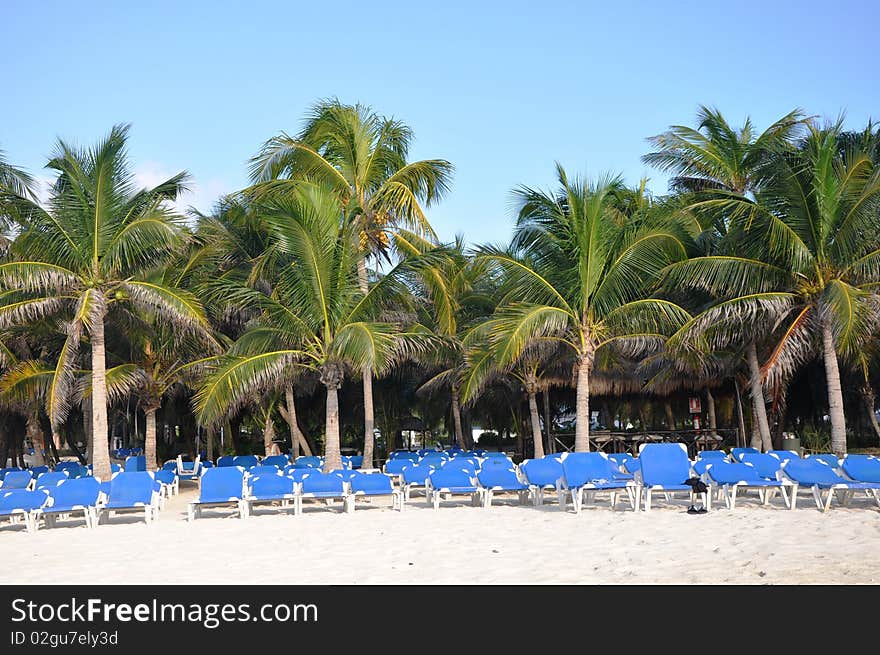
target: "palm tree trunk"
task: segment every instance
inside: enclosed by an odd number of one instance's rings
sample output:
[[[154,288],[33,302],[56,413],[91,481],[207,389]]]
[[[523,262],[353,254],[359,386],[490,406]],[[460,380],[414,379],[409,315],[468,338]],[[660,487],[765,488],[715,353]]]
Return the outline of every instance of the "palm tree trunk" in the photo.
[[[369,368],[365,368],[362,373],[364,402],[364,429],[363,468],[373,468],[374,437],[374,410],[372,380],[372,373]]]
[[[93,475],[103,480],[109,480],[111,473],[108,438],[106,370],[104,325],[104,318],[103,313],[92,322],[90,333],[91,342],[92,374],[92,447]]]
[[[325,456],[324,472],[328,472],[342,468],[340,448],[340,423],[338,393],[338,387],[334,384],[327,384],[325,439],[324,458]]]
[[[847,449],[845,420],[839,368],[833,334],[830,325],[827,320],[822,320],[822,331],[823,353],[824,358],[831,425],[831,443],[832,451],[839,457],[843,457]]]
[[[212,425],[207,427],[206,428],[206,456],[208,460],[213,462],[214,458],[215,427]]]
[[[536,396],[536,392],[532,391],[528,393],[528,397],[534,446],[534,458],[536,459],[544,457],[544,453],[543,442]]]
[[[26,432],[34,448],[34,465],[41,465],[45,464],[45,460],[44,453],[46,448],[43,430],[39,422],[37,413],[30,413],[27,418],[27,423]]]
[[[550,414],[550,407],[549,388],[545,387],[543,390],[543,396],[544,418],[545,427],[548,450],[551,454],[555,452],[555,446],[552,433],[552,428]]]
[[[264,454],[267,456],[276,454],[276,446],[274,442],[275,432],[274,422],[270,414],[267,416],[264,429]]]
[[[467,449],[467,443],[465,442],[461,416],[461,410],[458,390],[454,387],[451,392],[452,400],[452,407],[455,435],[458,446],[462,449]]]
[[[83,433],[86,447],[85,452],[86,461],[93,464],[93,438],[92,403],[92,397],[83,398],[82,404],[83,424]]]
[[[157,413],[158,407],[151,405],[145,408],[145,440],[144,449],[146,460],[146,466],[148,471],[154,471],[158,469],[157,460]]]
[[[715,400],[711,390],[707,386],[706,390],[707,404],[707,416],[711,437],[717,437],[717,420],[716,415]]]
[[[762,450],[767,451],[772,450],[772,442],[767,415],[760,370],[757,356],[756,345],[753,340],[747,345],[746,354],[749,370],[751,398],[755,415],[757,431],[760,436]]]
[[[296,417],[296,395],[293,391],[293,384],[288,384],[284,391],[284,401],[287,411],[287,423],[290,427],[290,439],[294,457],[299,455],[300,450],[311,458],[312,450],[308,442],[299,427],[299,422]]]
[[[880,425],[877,418],[875,408],[875,393],[867,380],[862,389],[862,396],[867,414],[875,436],[880,441]]]
[[[372,370],[366,366],[362,372],[364,400],[364,435],[363,468],[372,468],[374,444],[374,410],[372,380]],[[365,296],[369,289],[365,258],[358,259],[358,279],[360,290]]]
[[[676,430],[675,416],[670,402],[668,400],[664,402],[664,407],[666,418],[667,430]]]
[[[574,452],[590,452],[589,436],[590,419],[589,396],[589,381],[593,360],[592,354],[581,356],[578,366],[578,370],[576,394],[576,426]]]
[[[736,405],[738,424],[738,431],[737,446],[744,446],[746,437],[745,421],[739,384],[738,379],[734,375],[734,382],[736,398]]]

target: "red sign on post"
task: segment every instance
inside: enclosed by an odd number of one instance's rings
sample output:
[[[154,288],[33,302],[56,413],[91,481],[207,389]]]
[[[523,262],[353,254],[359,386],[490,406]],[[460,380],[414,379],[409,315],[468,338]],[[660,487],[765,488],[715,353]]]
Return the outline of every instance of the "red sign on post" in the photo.
[[[689,412],[692,414],[697,414],[701,413],[701,402],[699,397],[689,397]]]

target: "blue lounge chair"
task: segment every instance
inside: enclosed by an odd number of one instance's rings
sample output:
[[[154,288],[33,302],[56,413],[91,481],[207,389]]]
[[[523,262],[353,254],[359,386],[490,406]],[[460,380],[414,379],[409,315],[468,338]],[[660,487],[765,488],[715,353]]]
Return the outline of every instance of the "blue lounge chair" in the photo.
[[[479,469],[478,463],[469,458],[455,458],[442,464],[438,469],[451,468],[455,468],[467,470],[472,477],[476,476],[477,472]]]
[[[299,456],[294,462],[294,468],[309,468],[320,469],[323,465],[323,458],[319,456]]]
[[[164,462],[160,470],[167,470],[174,471],[176,474],[177,468],[177,460],[169,460]]]
[[[233,458],[233,466],[237,466],[242,468],[246,471],[251,468],[259,465],[259,460],[257,456],[253,455],[238,455]]]
[[[836,455],[829,453],[823,453],[821,454],[812,454],[807,456],[807,459],[812,460],[819,461],[829,466],[833,469],[837,469],[839,466],[839,460]]]
[[[698,459],[705,460],[710,460],[708,459],[717,460],[727,460],[727,453],[722,450],[703,450],[698,453]]]
[[[842,459],[841,469],[844,474],[853,481],[864,482],[880,483],[880,459],[867,455],[857,455],[849,454]]]
[[[12,472],[21,471],[22,469],[15,467],[7,467],[5,468],[0,468],[0,481],[2,481],[8,473]]]
[[[37,512],[47,503],[49,493],[45,490],[14,489],[6,491],[0,491],[0,517],[8,517],[12,525],[15,519],[21,517],[24,521],[27,532],[36,532]]]
[[[496,468],[504,469],[515,468],[515,463],[505,456],[503,457],[488,457],[483,460],[480,466],[480,470]]]
[[[30,470],[35,478],[44,473],[49,472],[49,467],[45,465],[41,465],[39,466],[32,467],[28,470]]]
[[[786,461],[790,459],[800,459],[800,455],[794,451],[786,450],[772,450],[767,453],[773,456],[782,461]]]
[[[585,495],[592,497],[599,492],[609,492],[612,509],[616,508],[617,497],[622,492],[626,494],[634,511],[636,507],[633,485],[625,480],[615,479],[614,472],[616,467],[604,454],[596,452],[582,453],[571,453],[562,461],[563,475],[557,482],[557,491],[562,509],[565,505],[565,493],[570,494],[575,513],[580,513]]]
[[[830,508],[833,497],[835,491],[841,494],[841,504],[846,504],[851,496],[857,491],[863,491],[880,506],[880,482],[863,482],[848,480],[839,474],[830,466],[817,459],[806,459],[802,460],[789,460],[782,465],[782,473],[795,484],[793,492],[791,506],[793,510],[796,505],[798,487],[809,487],[818,508],[824,512]],[[824,489],[828,491],[826,498],[822,500],[821,493]]]
[[[485,509],[491,507],[493,497],[497,493],[513,492],[517,493],[520,504],[528,503],[529,485],[518,477],[517,471],[512,462],[506,461],[501,458],[491,458],[499,463],[496,465],[484,466],[477,476],[480,487],[482,504]]]
[[[397,459],[389,459],[383,467],[383,471],[385,474],[394,476],[400,478],[405,467],[414,465],[412,460],[404,458],[399,458]]]
[[[300,483],[307,476],[318,469],[306,468],[296,468],[292,465],[288,465],[282,473],[295,481],[293,482]]]
[[[783,460],[769,453],[743,453],[741,461],[755,468],[761,477],[768,480],[778,480]]]
[[[162,508],[164,509],[165,500],[170,497],[179,493],[179,479],[175,471],[163,469],[154,473],[154,479],[161,484],[161,492]]]
[[[234,456],[226,455],[218,458],[217,463],[216,462],[217,467],[228,467],[235,466],[234,461]]]
[[[57,486],[63,482],[68,480],[69,477],[66,471],[55,471],[40,474],[35,481],[35,489],[39,489],[44,488],[49,489]]]
[[[411,451],[393,451],[389,456],[389,460],[404,460],[417,461],[420,457],[419,452]]]
[[[249,468],[247,472],[249,477],[274,476],[282,475],[282,471],[277,466],[271,465],[261,465],[263,464]]]
[[[200,455],[197,455],[194,461],[184,460],[182,455],[178,455],[176,462],[176,467],[175,472],[179,481],[199,481],[202,470]]]
[[[708,468],[715,463],[720,462],[724,460],[709,458],[711,459],[698,459],[692,463],[692,470],[695,476],[702,477]]]
[[[426,486],[426,493],[429,504],[433,504],[435,510],[439,508],[443,494],[451,495],[469,495],[473,506],[479,505],[480,499],[480,492],[475,475],[470,468],[465,467],[459,468],[452,466],[445,466],[428,476]]]
[[[200,480],[199,499],[189,503],[188,512],[188,519],[191,523],[195,518],[200,518],[202,508],[207,507],[233,506],[238,512],[240,518],[245,518],[247,510],[244,499],[245,493],[245,472],[241,467],[233,466],[219,466],[203,470]]]
[[[161,486],[155,479],[153,473],[144,471],[124,471],[114,475],[110,482],[110,490],[107,502],[98,508],[98,524],[105,515],[109,518],[115,513],[131,511],[140,511],[144,513],[145,522],[149,525],[157,518],[161,499],[160,494]]]
[[[97,479],[92,477],[85,477],[65,481],[58,486],[45,489],[49,495],[49,500],[45,506],[39,510],[38,517],[44,518],[48,527],[53,527],[58,517],[82,512],[87,527],[91,528],[97,526],[98,512],[102,500],[101,485]]]
[[[520,470],[529,485],[530,492],[535,506],[543,505],[544,499],[544,491],[550,489],[556,492],[561,509],[565,509],[564,499],[559,492],[557,483],[564,475],[562,461],[553,457],[546,457],[539,459],[525,460],[520,466]]]
[[[784,483],[778,480],[769,480],[761,476],[756,468],[748,464],[742,463],[716,462],[711,465],[702,477],[710,488],[707,504],[707,508],[711,509],[711,497],[716,490],[722,493],[727,508],[731,510],[735,509],[738,489],[754,489],[758,491],[760,500],[763,505],[767,505],[776,491],[781,491],[786,507],[791,507]]]
[[[54,468],[55,471],[66,471],[71,479],[81,477],[84,475],[78,474],[83,467],[78,462],[62,461],[56,464]]]
[[[394,488],[393,477],[382,473],[362,473],[356,470],[348,480],[350,489],[350,501],[353,511],[356,507],[357,498],[366,498],[390,496],[392,500],[392,509],[404,510],[403,492]]]
[[[433,466],[437,468],[441,467],[444,463],[450,459],[445,453],[433,453],[424,456],[419,460],[419,464]]]
[[[125,460],[124,467],[124,472],[144,472],[147,470],[146,463],[146,457],[143,455],[132,455]]]
[[[420,463],[411,465],[404,468],[402,472],[404,499],[406,501],[410,501],[411,493],[413,488],[421,487],[425,492],[427,497],[427,481],[429,476],[438,468],[430,464],[426,464]]]
[[[639,459],[641,463],[641,469],[636,481],[642,483],[637,488],[637,506],[639,502],[638,496],[644,496],[644,511],[650,511],[653,493],[660,491],[668,500],[669,496],[679,492],[688,492],[692,506],[695,496],[692,486],[684,483],[691,477],[691,465],[685,444],[679,443],[649,443],[641,446]],[[709,510],[709,502],[707,498],[706,509]]]
[[[297,501],[299,505],[297,512],[301,514],[303,499],[315,499],[328,501],[337,500],[342,500],[344,511],[348,512],[352,511],[349,496],[349,487],[343,476],[336,472],[324,473],[315,468],[310,474],[304,477],[300,485],[300,492],[297,496]]]
[[[742,462],[742,455],[749,453],[752,454],[758,454],[761,452],[757,448],[749,447],[743,448],[731,448],[731,456],[734,462]]]
[[[261,461],[261,465],[266,466],[275,466],[280,469],[282,469],[290,463],[289,457],[285,455],[272,455],[267,457],[266,457]]]
[[[250,515],[255,505],[278,503],[282,509],[290,510],[291,506],[295,515],[299,508],[296,498],[296,482],[291,478],[284,475],[275,467],[256,467],[260,468],[275,468],[276,474],[264,474],[247,478],[247,491],[245,499],[246,516]]]
[[[356,455],[354,456],[347,456],[347,460],[349,463],[351,469],[359,469],[363,467],[363,455]],[[342,458],[346,460],[346,457]]]
[[[635,475],[641,468],[641,463],[638,458],[631,456],[623,460],[622,469],[626,472],[630,474]]]
[[[8,472],[0,483],[0,491],[21,490],[27,489],[31,487],[33,480],[33,473],[29,470],[14,470]]]

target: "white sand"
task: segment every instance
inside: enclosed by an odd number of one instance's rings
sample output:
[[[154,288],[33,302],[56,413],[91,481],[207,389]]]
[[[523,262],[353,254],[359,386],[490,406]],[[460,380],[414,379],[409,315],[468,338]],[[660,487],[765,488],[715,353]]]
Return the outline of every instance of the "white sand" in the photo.
[[[469,506],[468,500],[445,504],[437,511],[427,508],[422,498],[413,498],[403,514],[382,506],[359,506],[354,514],[342,514],[337,507],[306,506],[303,516],[291,516],[265,509],[243,521],[218,510],[189,525],[185,519],[186,501],[196,496],[189,484],[150,527],[137,515],[119,516],[91,531],[79,521],[27,535],[20,526],[0,528],[1,583],[221,584],[240,583],[323,584],[504,583],[880,583],[880,511],[864,497],[822,515],[807,495],[801,495],[798,511],[785,510],[778,498],[772,507],[760,507],[755,500],[740,499],[734,512],[722,508],[703,515],[687,515],[683,498],[674,507],[659,507],[649,512],[611,511],[604,502],[577,515],[559,510],[555,503],[536,508],[504,499],[490,509]]]

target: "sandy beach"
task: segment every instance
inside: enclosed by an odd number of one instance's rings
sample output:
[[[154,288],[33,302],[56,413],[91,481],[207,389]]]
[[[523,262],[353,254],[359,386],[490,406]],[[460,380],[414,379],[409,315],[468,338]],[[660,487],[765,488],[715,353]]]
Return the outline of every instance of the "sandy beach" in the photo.
[[[470,506],[467,501],[446,503],[436,512],[414,497],[403,514],[382,506],[359,505],[353,514],[342,514],[338,506],[307,505],[301,517],[262,508],[244,522],[219,509],[188,525],[185,502],[195,497],[195,489],[188,485],[169,501],[157,522],[148,527],[138,515],[119,515],[92,531],[73,521],[32,534],[6,526],[0,530],[0,561],[4,562],[2,583],[217,584],[258,583],[299,584],[455,584],[546,583],[701,584],[826,583],[873,584],[880,582],[880,513],[866,498],[855,499],[850,506],[821,514],[806,495],[801,497],[798,511],[785,510],[779,499],[774,507],[760,507],[755,499],[740,499],[734,512],[722,508],[703,515],[687,515],[684,500],[645,512],[613,511],[603,504],[578,514],[560,511],[555,503],[536,508],[505,500],[489,509]]]

